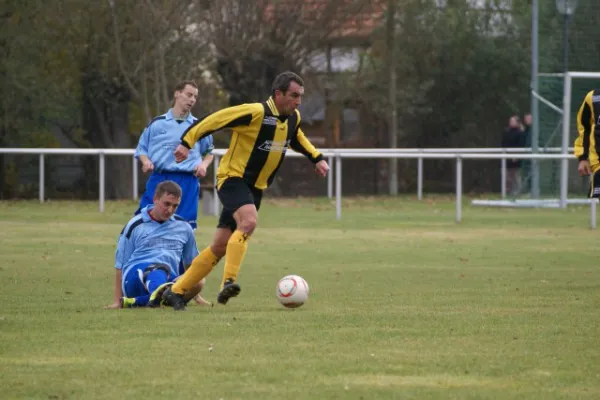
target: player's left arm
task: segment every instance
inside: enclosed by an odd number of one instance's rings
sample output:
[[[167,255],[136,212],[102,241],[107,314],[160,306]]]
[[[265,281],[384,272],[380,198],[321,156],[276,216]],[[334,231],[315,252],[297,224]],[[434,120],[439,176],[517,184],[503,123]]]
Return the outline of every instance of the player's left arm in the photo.
[[[203,138],[199,142],[199,147],[200,153],[202,157],[202,164],[207,168],[210,166],[214,159],[214,155],[212,153],[214,149],[214,140],[212,134]]]
[[[297,112],[298,117],[296,133],[290,142],[290,147],[295,151],[304,155],[315,165],[315,169],[320,175],[325,176],[329,170],[329,167],[323,156],[306,137],[300,127],[300,116]]]
[[[214,148],[213,139],[213,135],[208,136],[204,137],[199,141],[195,145],[201,156],[201,159],[194,168],[195,175],[199,177],[205,177],[207,170],[212,163],[214,159],[212,152]]]
[[[214,149],[214,140],[212,135],[210,135],[203,138],[198,142],[199,149],[200,155],[201,153],[202,158],[204,158],[210,155],[211,156]]]

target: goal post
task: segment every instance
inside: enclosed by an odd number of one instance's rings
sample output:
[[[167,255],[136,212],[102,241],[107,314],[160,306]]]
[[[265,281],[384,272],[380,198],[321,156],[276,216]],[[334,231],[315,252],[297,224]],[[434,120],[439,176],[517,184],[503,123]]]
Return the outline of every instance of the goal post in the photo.
[[[570,204],[588,204],[590,200],[585,197],[590,180],[580,178],[572,167],[577,161],[572,154],[575,139],[578,135],[576,116],[581,103],[588,92],[594,89],[600,89],[600,72],[588,72],[570,71],[565,73],[537,73],[538,83],[531,88],[533,125],[530,151],[535,154],[542,153],[559,153],[566,157],[559,159],[532,159],[528,164],[524,163],[518,175],[522,181],[518,185],[519,189],[507,198],[506,177],[506,163],[502,167],[501,179],[502,185],[501,200],[479,200],[475,205],[511,207],[545,207],[551,204],[553,208],[565,208]]]
[[[564,76],[562,128],[561,153],[565,155],[569,153],[569,147],[574,139],[571,135],[571,115],[573,111],[573,105],[578,105],[583,99],[572,99],[573,78],[582,79],[595,79],[600,81],[600,72],[584,72],[568,71]],[[569,181],[569,159],[561,159],[560,188],[560,208],[566,208],[568,195]],[[588,92],[594,88],[590,86]]]

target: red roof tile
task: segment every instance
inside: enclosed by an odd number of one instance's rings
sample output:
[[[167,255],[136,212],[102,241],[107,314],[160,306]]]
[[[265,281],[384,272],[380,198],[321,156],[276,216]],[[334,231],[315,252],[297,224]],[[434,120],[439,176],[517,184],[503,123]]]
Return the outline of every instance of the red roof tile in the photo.
[[[341,10],[338,14],[339,18],[344,20],[328,19],[335,27],[329,38],[358,37],[367,37],[380,25],[385,11],[385,2],[381,0],[373,0],[370,2],[365,1],[363,5],[353,8],[352,6],[355,1],[349,0],[345,0],[346,5],[338,6]],[[275,13],[291,13],[298,14],[300,19],[309,24],[312,22],[317,23],[323,23],[324,19],[327,18],[324,14],[332,12],[334,9],[330,1],[324,0],[280,0],[275,3],[269,1],[264,10],[265,21],[272,21],[275,17]]]

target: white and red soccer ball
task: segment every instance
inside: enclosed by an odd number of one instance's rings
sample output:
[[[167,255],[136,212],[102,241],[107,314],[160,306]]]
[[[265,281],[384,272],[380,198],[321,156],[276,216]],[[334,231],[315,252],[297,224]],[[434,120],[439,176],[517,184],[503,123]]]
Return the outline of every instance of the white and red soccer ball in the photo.
[[[276,286],[276,296],[280,304],[287,308],[296,308],[302,306],[307,301],[309,294],[309,285],[303,278],[297,275],[287,275],[279,280]]]

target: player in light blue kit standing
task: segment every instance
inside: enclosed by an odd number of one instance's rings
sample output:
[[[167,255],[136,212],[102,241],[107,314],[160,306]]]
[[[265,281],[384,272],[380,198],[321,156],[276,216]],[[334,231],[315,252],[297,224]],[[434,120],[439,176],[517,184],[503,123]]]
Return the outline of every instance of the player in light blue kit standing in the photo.
[[[126,224],[119,237],[115,260],[115,272],[114,302],[108,308],[126,308],[150,306],[159,307],[162,293],[180,275],[179,264],[189,266],[198,253],[193,231],[190,225],[175,214],[182,196],[182,191],[178,184],[172,181],[163,181],[157,185],[153,199],[153,204],[145,207]],[[203,282],[186,293],[186,302],[196,297],[202,288]],[[198,296],[197,302],[210,304]]]
[[[145,192],[141,199],[139,208],[134,214],[138,214],[143,208],[152,203],[156,185],[163,181],[168,180],[176,182],[182,189],[181,203],[177,213],[195,229],[197,224],[198,204],[200,193],[198,177],[204,177],[214,157],[211,153],[214,147],[212,135],[206,137],[197,143],[190,152],[190,157],[182,163],[176,163],[173,150],[178,146],[184,131],[199,121],[190,112],[195,103],[198,95],[198,89],[195,81],[183,81],[175,87],[174,97],[175,101],[173,106],[167,113],[153,119],[145,129],[139,139],[135,154],[142,164],[143,173],[152,172],[147,182]]]

